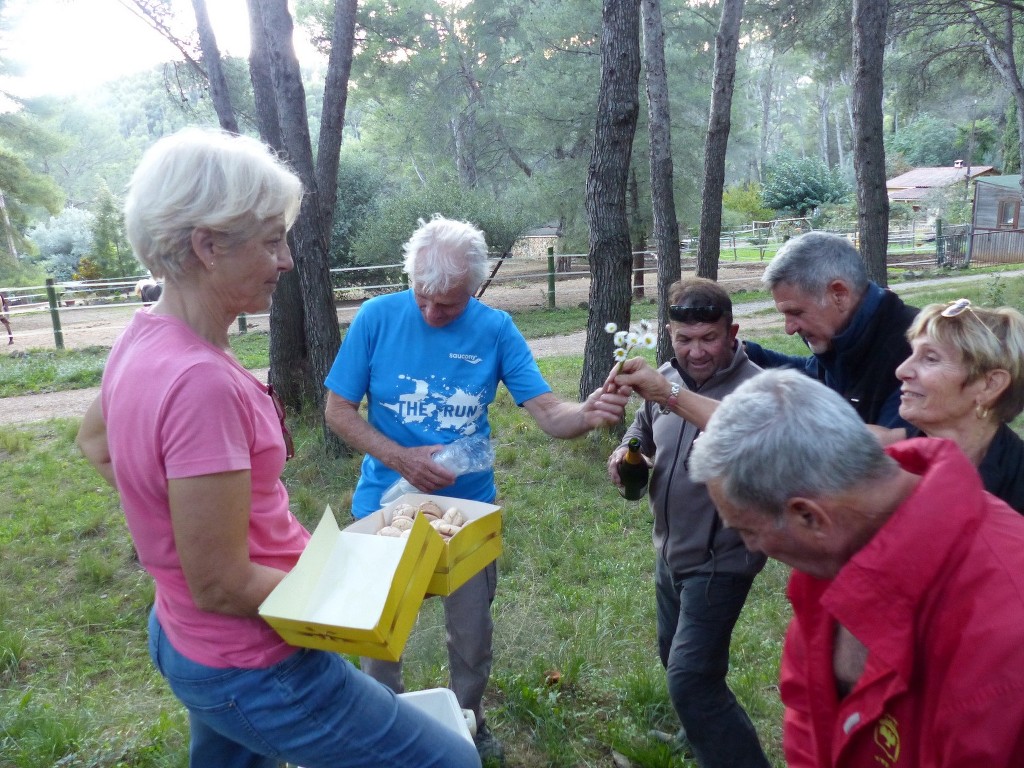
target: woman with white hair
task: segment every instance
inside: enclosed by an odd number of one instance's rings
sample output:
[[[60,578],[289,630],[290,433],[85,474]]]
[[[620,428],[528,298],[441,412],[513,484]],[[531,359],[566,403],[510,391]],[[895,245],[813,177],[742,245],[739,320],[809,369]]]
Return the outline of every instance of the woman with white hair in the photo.
[[[290,512],[281,472],[293,449],[282,406],[270,388],[252,376],[232,354],[227,334],[240,313],[268,312],[279,278],[294,265],[285,236],[298,215],[302,192],[301,181],[261,141],[217,131],[189,129],[160,140],[146,153],[131,180],[125,208],[127,233],[137,257],[166,287],[157,304],[137,312],[110,352],[98,400],[89,409],[77,438],[84,454],[117,489],[141,563],[157,584],[149,623],[149,650],[154,663],[190,713],[190,765],[195,768],[276,768],[282,761],[314,768],[345,766],[478,766],[480,761],[469,740],[441,727],[334,653],[290,647],[258,614],[259,606],[297,561],[310,536]]]

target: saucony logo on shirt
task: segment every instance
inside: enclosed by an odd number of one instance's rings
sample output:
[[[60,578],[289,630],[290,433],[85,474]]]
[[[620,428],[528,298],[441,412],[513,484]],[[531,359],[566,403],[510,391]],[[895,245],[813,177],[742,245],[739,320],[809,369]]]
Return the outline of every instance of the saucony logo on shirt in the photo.
[[[482,362],[481,358],[475,355],[455,353],[449,353],[449,358],[452,359],[462,360],[471,364],[478,364]]]

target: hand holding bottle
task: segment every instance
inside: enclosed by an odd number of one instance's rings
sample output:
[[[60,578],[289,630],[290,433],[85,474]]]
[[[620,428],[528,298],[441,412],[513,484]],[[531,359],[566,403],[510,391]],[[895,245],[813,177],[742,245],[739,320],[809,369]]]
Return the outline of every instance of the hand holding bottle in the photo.
[[[626,446],[621,446],[614,451],[609,458],[607,466],[609,477],[616,486],[621,496],[629,500],[639,500],[646,492],[649,479],[650,467],[646,458],[640,451],[640,442],[638,438],[632,438]]]
[[[458,476],[473,472],[483,471],[494,465],[494,450],[488,437],[479,435],[467,436],[442,446],[426,446],[411,450],[419,451],[421,457],[425,456],[427,467],[410,465],[410,470],[400,470],[403,476],[384,492],[380,504],[385,505],[406,493],[429,492],[451,485]],[[412,480],[413,476],[421,479],[417,482]],[[416,468],[416,475],[411,471]]]

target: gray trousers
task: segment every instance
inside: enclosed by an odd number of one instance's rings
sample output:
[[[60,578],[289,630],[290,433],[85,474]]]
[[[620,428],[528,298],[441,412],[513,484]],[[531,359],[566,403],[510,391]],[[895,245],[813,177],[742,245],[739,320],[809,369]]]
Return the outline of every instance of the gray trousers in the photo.
[[[497,573],[496,562],[492,562],[449,596],[443,598],[450,673],[450,686],[462,708],[472,710],[475,714],[478,727],[484,720],[482,701],[492,666],[493,623],[491,613],[491,605],[495,596]],[[397,693],[402,693],[405,689],[402,677],[402,663],[362,657],[360,661],[362,670]]]

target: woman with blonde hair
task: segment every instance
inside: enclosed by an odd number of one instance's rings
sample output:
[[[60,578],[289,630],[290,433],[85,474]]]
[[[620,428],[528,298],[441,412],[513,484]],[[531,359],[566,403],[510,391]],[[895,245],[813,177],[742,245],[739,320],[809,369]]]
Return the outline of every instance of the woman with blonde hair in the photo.
[[[902,384],[899,414],[912,425],[905,437],[927,436],[953,440],[978,469],[986,490],[1002,499],[1019,512],[1024,513],[1024,441],[1008,426],[1024,409],[1024,315],[1011,307],[983,308],[964,298],[948,303],[924,306],[907,331],[912,353],[895,371]],[[882,438],[886,442],[903,437],[904,430],[892,430]]]

